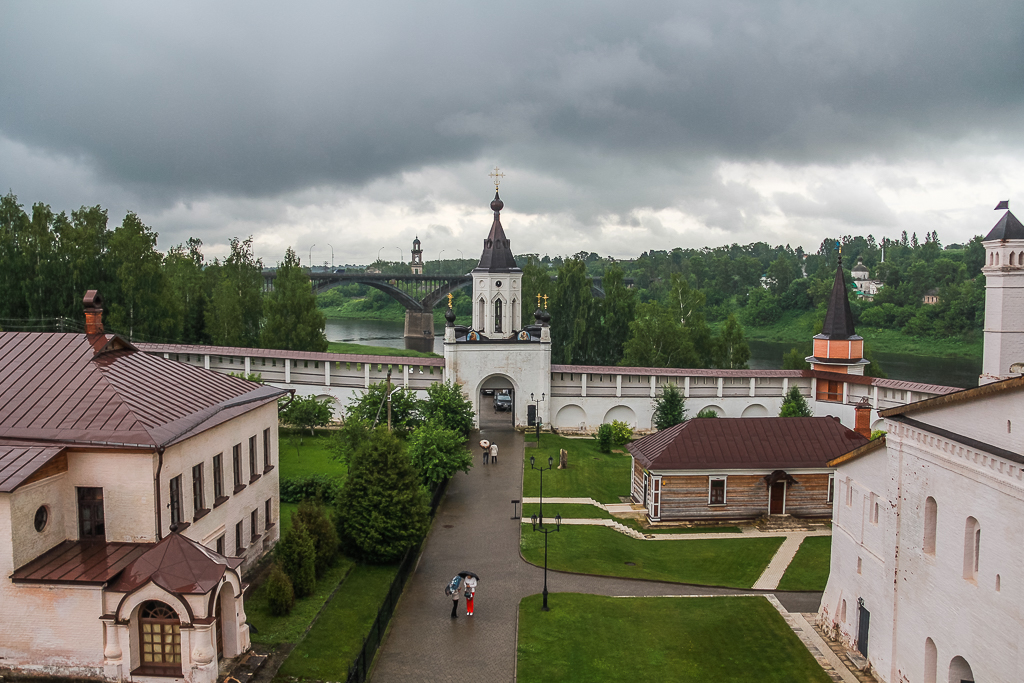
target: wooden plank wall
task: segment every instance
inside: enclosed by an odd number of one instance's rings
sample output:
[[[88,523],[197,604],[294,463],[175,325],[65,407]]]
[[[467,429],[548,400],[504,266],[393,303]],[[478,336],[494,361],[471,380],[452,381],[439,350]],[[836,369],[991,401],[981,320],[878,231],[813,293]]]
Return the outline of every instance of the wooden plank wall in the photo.
[[[695,519],[731,519],[756,518],[768,513],[768,489],[763,479],[766,473],[755,475],[731,475],[727,477],[726,505],[708,506],[709,476],[664,476],[662,483],[661,521]],[[788,486],[786,513],[798,517],[831,517],[832,505],[827,502],[828,473],[796,476],[798,484]]]

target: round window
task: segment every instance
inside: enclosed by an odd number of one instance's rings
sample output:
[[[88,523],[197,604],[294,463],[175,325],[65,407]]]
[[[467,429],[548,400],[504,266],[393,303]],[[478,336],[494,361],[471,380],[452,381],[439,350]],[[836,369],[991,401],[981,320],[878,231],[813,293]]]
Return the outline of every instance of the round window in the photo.
[[[48,520],[48,508],[45,506],[40,506],[35,513],[34,522],[34,527],[37,532],[42,532],[46,527]]]
[[[502,284],[503,283],[499,280],[495,282],[495,286],[500,288]]]

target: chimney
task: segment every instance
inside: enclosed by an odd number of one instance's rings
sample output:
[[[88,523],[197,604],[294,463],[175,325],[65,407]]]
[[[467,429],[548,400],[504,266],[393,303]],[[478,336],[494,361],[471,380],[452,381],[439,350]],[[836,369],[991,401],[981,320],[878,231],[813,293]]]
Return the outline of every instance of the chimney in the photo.
[[[871,437],[870,419],[871,413],[871,406],[866,395],[855,407],[855,431],[869,440]]]
[[[102,334],[104,330],[102,317],[103,313],[102,304],[102,298],[97,290],[88,290],[83,299],[85,318],[85,331],[87,335]]]

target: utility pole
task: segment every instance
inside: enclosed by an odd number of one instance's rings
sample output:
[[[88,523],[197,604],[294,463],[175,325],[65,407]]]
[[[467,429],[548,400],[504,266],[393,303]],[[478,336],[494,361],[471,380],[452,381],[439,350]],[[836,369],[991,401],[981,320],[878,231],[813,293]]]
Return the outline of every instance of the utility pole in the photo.
[[[387,388],[386,386],[387,398],[387,424],[389,433],[392,431],[392,416],[391,393],[391,370],[389,366],[386,380]]]

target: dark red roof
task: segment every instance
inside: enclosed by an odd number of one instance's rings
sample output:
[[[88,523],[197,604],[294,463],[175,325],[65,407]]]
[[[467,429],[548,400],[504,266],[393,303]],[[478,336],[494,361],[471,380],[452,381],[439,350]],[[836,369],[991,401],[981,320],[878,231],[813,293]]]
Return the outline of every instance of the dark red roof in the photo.
[[[35,472],[63,450],[62,446],[0,445],[0,493],[10,492],[27,479]]]
[[[65,541],[15,571],[11,576],[12,583],[42,583],[104,585],[154,545],[149,543],[120,543],[96,541]]]
[[[120,592],[129,592],[151,581],[158,586],[172,593],[204,594],[216,587],[227,568],[235,569],[243,562],[242,558],[229,558],[177,533],[172,533],[156,544],[151,546],[128,566],[109,590]]]
[[[245,404],[251,409],[253,402],[265,403],[286,392],[147,354],[115,336],[54,333],[0,332],[0,439],[151,447],[168,444],[186,434],[196,433],[205,421],[209,427],[224,419],[223,410]]]
[[[362,354],[300,351],[269,349],[256,349],[245,347],[234,347],[181,344],[149,343],[136,343],[138,349],[151,353],[188,354],[197,355],[272,358],[278,358],[292,360],[306,360],[326,362],[340,362],[411,366],[427,366],[444,367],[444,359],[437,357],[389,356]]]
[[[866,438],[842,425],[837,419],[829,417],[705,418],[694,419],[650,435],[630,444],[628,449],[645,468],[657,470],[717,469],[748,469],[765,470],[826,467],[827,462],[868,442]]]

